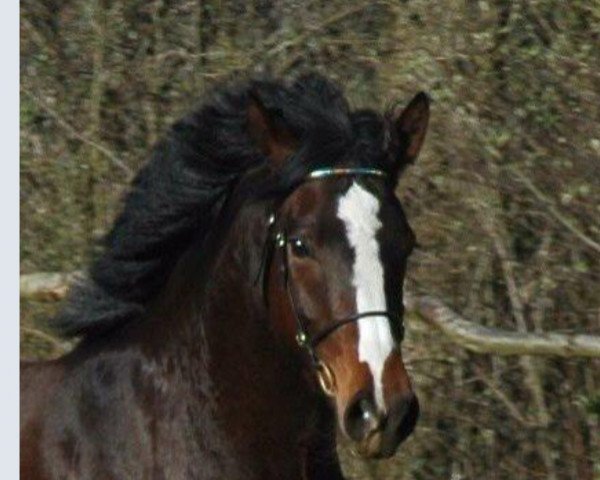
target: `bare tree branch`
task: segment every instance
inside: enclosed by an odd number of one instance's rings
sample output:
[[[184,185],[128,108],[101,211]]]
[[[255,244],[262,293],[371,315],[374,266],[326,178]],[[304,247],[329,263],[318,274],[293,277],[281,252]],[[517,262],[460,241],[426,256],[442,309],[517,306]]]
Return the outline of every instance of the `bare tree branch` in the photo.
[[[523,333],[488,327],[469,321],[463,318],[438,299],[430,296],[417,297],[405,292],[405,303],[407,311],[437,328],[452,341],[473,352],[506,356],[513,355],[559,356],[568,358],[575,357],[600,357],[600,336],[579,334],[537,333]]]
[[[507,356],[512,355],[526,355],[572,357],[600,357],[600,336],[577,334],[535,333],[521,333],[486,327],[464,319],[438,299],[430,296],[417,297],[405,291],[405,303],[408,313],[414,315],[437,328],[452,341],[462,347],[473,352]],[[80,271],[70,273],[41,273],[23,274],[20,278],[21,298],[46,301],[59,300],[65,296],[69,286],[75,279],[83,277]]]
[[[37,272],[39,273],[24,274],[20,276],[20,297],[31,300],[42,301],[54,301],[62,299],[66,294],[70,285],[77,279],[82,277],[82,272],[58,273]]]
[[[43,110],[51,117],[55,120],[57,124],[65,130],[68,135],[95,149],[109,159],[112,163],[123,171],[126,175],[128,179],[132,177],[133,173],[131,169],[127,165],[105,146],[87,137],[66,121],[53,109],[45,102],[33,93],[24,88],[23,92],[28,96]]]
[[[21,326],[21,333],[26,336],[36,337],[46,343],[50,346],[54,355],[57,356],[61,355],[67,352],[71,349],[72,345],[70,342],[64,342],[59,340],[53,336],[41,330],[31,327],[25,326]]]
[[[599,252],[600,252],[600,244],[584,233],[581,229],[576,226],[574,222],[561,213],[556,207],[553,201],[542,192],[530,179],[514,166],[510,166],[506,168],[511,171],[528,190],[540,201],[547,207],[549,213],[558,221],[587,246]]]

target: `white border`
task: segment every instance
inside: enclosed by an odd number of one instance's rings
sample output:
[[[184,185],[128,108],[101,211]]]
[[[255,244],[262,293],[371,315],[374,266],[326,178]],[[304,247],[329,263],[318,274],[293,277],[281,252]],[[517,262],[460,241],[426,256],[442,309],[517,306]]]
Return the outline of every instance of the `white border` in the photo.
[[[2,94],[2,109],[0,109],[0,144],[2,148],[2,160],[0,164],[0,198],[2,231],[0,249],[0,300],[2,307],[2,317],[0,321],[0,379],[1,385],[0,408],[0,478],[5,479],[19,478],[19,325],[19,127],[19,2],[14,0],[4,0],[0,7],[0,57],[2,61],[2,73],[0,77],[0,90]]]

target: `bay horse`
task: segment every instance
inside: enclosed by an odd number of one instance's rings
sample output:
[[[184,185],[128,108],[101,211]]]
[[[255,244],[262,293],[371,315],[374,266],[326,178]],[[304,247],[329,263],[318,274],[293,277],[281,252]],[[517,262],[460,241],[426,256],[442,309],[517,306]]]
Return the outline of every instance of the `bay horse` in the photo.
[[[262,79],[222,88],[186,117],[174,124],[135,178],[121,212],[84,280],[73,288],[54,324],[64,336],[81,338],[75,349],[57,360],[21,364],[21,479],[343,479],[335,448],[337,428],[366,458],[390,457],[414,429],[420,409],[402,360],[403,314],[402,291],[407,259],[416,240],[394,191],[403,168],[415,160],[424,140],[429,116],[429,98],[421,92],[404,108],[392,108],[385,116],[370,110],[351,110],[339,87],[317,74],[307,74],[288,81]]]

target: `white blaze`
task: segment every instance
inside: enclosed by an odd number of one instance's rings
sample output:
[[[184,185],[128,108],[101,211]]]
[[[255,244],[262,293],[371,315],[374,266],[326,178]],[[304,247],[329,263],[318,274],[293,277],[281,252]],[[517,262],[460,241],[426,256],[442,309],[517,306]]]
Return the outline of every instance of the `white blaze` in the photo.
[[[354,251],[355,257],[352,275],[352,283],[356,290],[357,313],[387,310],[384,286],[384,274],[376,235],[381,226],[378,216],[380,207],[378,198],[354,182],[347,192],[339,199],[338,216],[345,224],[349,242]],[[382,378],[385,361],[394,348],[394,343],[388,319],[382,316],[361,318],[358,322],[359,339],[358,348],[359,361],[367,363],[372,374],[375,391],[375,399],[380,409],[385,410],[383,395]]]

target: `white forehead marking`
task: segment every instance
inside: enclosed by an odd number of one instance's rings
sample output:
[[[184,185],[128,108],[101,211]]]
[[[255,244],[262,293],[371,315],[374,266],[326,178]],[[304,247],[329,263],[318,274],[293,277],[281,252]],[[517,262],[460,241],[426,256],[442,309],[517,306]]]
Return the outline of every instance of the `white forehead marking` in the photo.
[[[384,274],[376,235],[381,226],[378,216],[380,206],[378,198],[354,182],[347,192],[339,199],[338,216],[345,224],[349,242],[355,253],[352,282],[356,290],[357,313],[372,311],[387,311],[384,287]],[[385,361],[394,348],[394,343],[388,319],[382,316],[361,318],[358,322],[359,340],[358,349],[359,361],[367,363],[372,374],[375,390],[375,399],[379,408],[385,411],[383,395],[382,378]]]

